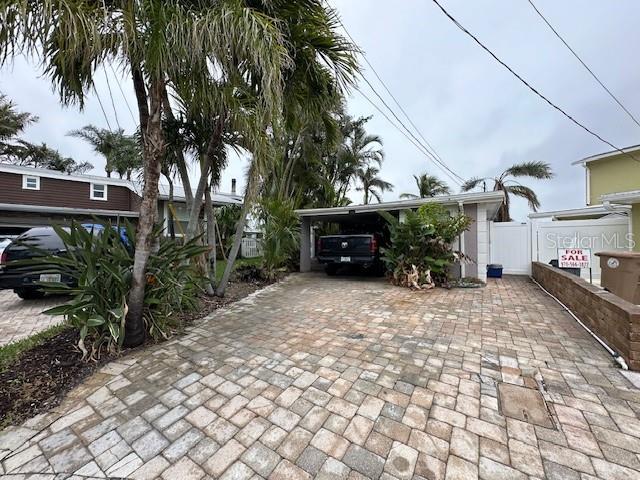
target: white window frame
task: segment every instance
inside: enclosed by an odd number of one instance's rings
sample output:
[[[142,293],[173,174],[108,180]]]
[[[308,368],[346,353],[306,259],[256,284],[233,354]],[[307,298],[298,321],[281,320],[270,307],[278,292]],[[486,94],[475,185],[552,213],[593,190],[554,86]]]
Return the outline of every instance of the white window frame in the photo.
[[[91,183],[90,186],[90,199],[93,200],[103,201],[107,201],[108,190],[108,186],[107,184],[97,183]],[[99,185],[105,188],[104,189],[103,191],[104,195],[103,197],[96,196],[95,193],[95,185]]]
[[[22,189],[31,190],[40,190],[40,177],[38,176],[24,174],[22,177],[23,181],[22,182]],[[36,183],[35,187],[29,186],[28,181],[32,179],[35,179],[35,183]]]

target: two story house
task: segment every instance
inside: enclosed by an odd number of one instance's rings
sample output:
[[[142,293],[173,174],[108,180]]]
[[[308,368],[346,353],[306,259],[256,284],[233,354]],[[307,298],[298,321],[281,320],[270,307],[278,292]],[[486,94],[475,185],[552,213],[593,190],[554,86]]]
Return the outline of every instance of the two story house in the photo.
[[[120,179],[88,175],[69,175],[58,171],[5,164],[0,164],[0,234],[18,234],[31,227],[51,225],[53,223],[67,223],[72,219],[83,221],[90,220],[93,216],[114,220],[121,218],[136,218],[141,199],[131,182]]]
[[[133,182],[121,179],[90,175],[70,175],[57,171],[0,163],[0,235],[17,235],[32,227],[68,223],[72,220],[87,221],[95,217],[115,221],[124,217],[135,221],[139,214],[141,186]],[[174,214],[180,224],[178,231],[185,228],[188,215],[184,193],[181,187],[177,185],[172,202],[169,199],[167,186],[161,184],[158,203],[159,221],[166,229],[168,216]],[[232,204],[242,204],[243,197],[235,194],[235,180],[233,180],[231,194],[212,192],[213,206],[220,206]]]
[[[634,250],[640,251],[640,145],[624,148],[623,151],[612,151],[588,157],[573,163],[575,165],[582,165],[585,170],[586,194],[586,205],[595,209],[601,208],[604,212],[612,211],[621,206],[627,206],[630,210],[630,220],[634,243]]]

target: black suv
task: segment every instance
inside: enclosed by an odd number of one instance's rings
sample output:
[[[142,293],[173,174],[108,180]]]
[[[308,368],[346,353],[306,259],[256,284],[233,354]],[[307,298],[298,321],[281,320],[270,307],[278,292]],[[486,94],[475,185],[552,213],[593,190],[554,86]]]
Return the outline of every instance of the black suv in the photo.
[[[12,261],[37,258],[41,256],[62,254],[67,251],[62,240],[51,227],[39,227],[28,230],[10,243],[2,252],[0,256],[0,289],[12,289],[21,299],[32,299],[44,297],[42,284],[48,282],[60,282],[72,285],[73,279],[55,272],[45,264],[23,265],[12,265]]]

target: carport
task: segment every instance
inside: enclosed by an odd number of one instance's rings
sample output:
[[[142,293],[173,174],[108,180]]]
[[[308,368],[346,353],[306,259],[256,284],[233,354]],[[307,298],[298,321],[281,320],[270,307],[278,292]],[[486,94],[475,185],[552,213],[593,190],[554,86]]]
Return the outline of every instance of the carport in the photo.
[[[489,221],[493,220],[504,199],[504,193],[500,191],[493,192],[476,192],[426,198],[419,198],[374,204],[295,210],[301,221],[300,272],[306,272],[311,270],[315,255],[314,225],[323,222],[337,223],[343,225],[365,225],[380,222],[381,218],[378,212],[385,211],[395,215],[402,220],[402,212],[409,209],[415,209],[427,203],[439,203],[447,207],[452,212],[462,211],[473,220],[469,230],[463,233],[460,240],[461,244],[460,250],[474,262],[461,265],[459,274],[464,277],[475,277],[486,281],[486,267],[489,257]]]

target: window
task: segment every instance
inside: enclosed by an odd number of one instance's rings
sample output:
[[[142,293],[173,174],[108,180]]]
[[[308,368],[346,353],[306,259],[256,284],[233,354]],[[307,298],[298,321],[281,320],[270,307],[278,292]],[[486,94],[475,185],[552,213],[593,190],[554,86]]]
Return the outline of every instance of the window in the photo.
[[[107,201],[107,185],[101,184],[91,183],[90,195],[90,199],[95,200]]]
[[[23,182],[22,187],[23,189],[34,190],[40,190],[40,177],[36,176],[27,175],[23,175]]]

